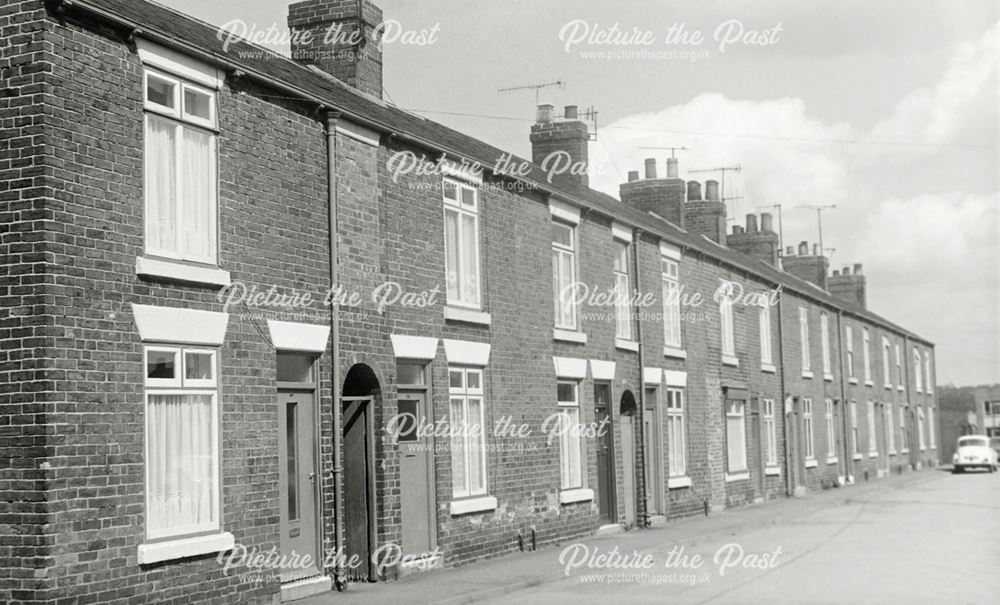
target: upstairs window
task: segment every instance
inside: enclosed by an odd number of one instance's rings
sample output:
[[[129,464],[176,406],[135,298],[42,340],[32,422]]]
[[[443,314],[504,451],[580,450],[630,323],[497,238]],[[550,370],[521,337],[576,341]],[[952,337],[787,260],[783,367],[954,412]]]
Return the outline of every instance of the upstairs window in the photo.
[[[576,226],[557,220],[552,220],[552,259],[555,317],[555,327],[560,329],[577,330],[577,311],[575,297],[572,288],[576,280]]]
[[[915,380],[917,392],[922,392],[923,388],[923,382],[922,377],[923,373],[922,369],[922,360],[919,351],[915,348],[913,353]]]
[[[759,321],[761,352],[761,360],[762,364],[773,364],[773,360],[771,320],[771,305],[765,300],[760,303],[759,312]]]
[[[832,372],[831,363],[831,357],[829,331],[829,319],[827,313],[822,313],[820,319],[821,342],[822,350],[822,355],[823,371],[825,376],[829,376]]]
[[[933,385],[931,365],[931,357],[929,351],[924,351],[924,379],[925,389],[927,393],[933,393]],[[919,373],[920,367],[918,363],[917,370]]]
[[[678,348],[682,346],[681,329],[679,272],[679,264],[676,260],[661,256],[661,273],[664,307],[664,341],[667,346]]]
[[[868,328],[863,328],[863,352],[864,374],[865,384],[872,384],[871,363],[871,349],[870,334]]]
[[[893,346],[894,348],[896,369],[897,387],[902,389],[904,385],[904,378],[902,368],[902,358],[900,345],[898,343]]]
[[[848,378],[856,378],[853,339],[853,329],[848,325],[845,329],[845,343],[847,362]]]
[[[883,337],[882,344],[883,356],[882,354],[883,368],[883,374],[884,386],[887,388],[891,388],[890,360],[890,344],[887,338]]]
[[[721,293],[719,304],[720,308],[722,347],[722,354],[724,358],[735,359],[735,347],[733,307],[733,301],[728,291]]]
[[[146,68],[144,74],[145,144],[144,152],[145,250],[148,254],[167,258],[213,264],[217,263],[217,139],[216,92],[165,73]]]
[[[469,184],[451,179],[445,178],[442,185],[444,206],[447,294],[448,304],[478,309],[481,307],[479,248],[479,189]]]
[[[800,334],[801,362],[801,368],[804,373],[810,372],[811,367],[810,344],[808,321],[808,310],[804,307],[800,307],[799,312],[800,322],[799,320]]]
[[[632,328],[630,299],[630,281],[629,244],[616,239],[613,245],[615,253],[613,267],[616,296],[616,337],[620,339],[631,340],[632,336]]]

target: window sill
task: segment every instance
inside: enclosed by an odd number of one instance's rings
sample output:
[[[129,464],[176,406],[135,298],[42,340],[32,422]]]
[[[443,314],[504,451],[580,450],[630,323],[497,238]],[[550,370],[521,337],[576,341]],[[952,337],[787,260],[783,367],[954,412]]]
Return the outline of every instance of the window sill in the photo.
[[[856,453],[852,455],[852,460],[857,461],[859,461],[863,460],[863,455],[859,453]]]
[[[813,372],[809,370],[802,370],[801,375],[802,378],[808,379],[812,379],[814,376]]]
[[[491,315],[485,312],[445,305],[444,310],[444,316],[445,320],[456,321],[460,322],[478,324],[487,326],[491,325]]]
[[[722,364],[725,365],[735,367],[739,367],[739,359],[735,356],[723,354],[722,357]]]
[[[668,346],[663,346],[663,353],[664,357],[667,357],[681,359],[687,359],[687,355],[685,350]]]
[[[200,555],[219,553],[234,548],[235,544],[234,537],[231,533],[225,532],[221,533],[202,536],[182,538],[162,542],[146,543],[138,545],[138,564],[143,565],[164,561],[185,558]]]
[[[771,363],[761,363],[761,371],[763,372],[775,374],[777,370],[775,365]]]
[[[189,264],[178,261],[142,256],[137,256],[136,261],[136,275],[142,277],[223,287],[229,287],[232,283],[230,273],[216,266]]]
[[[814,457],[813,459],[809,459],[805,460],[805,468],[809,469],[810,468],[815,468],[818,466],[818,462]]]
[[[877,458],[879,454],[878,454],[877,450],[876,452],[869,452],[868,455],[869,458]]]
[[[617,338],[616,336],[615,343],[615,348],[633,352],[638,352],[639,348],[639,342],[627,339]]]
[[[771,467],[766,467],[764,472],[766,476],[781,476],[781,471],[780,467],[773,466]]]
[[[873,381],[869,380],[865,380],[864,385],[867,387],[874,387],[874,385]]]
[[[832,374],[830,373],[824,373],[823,377],[824,381],[831,382],[832,382],[834,378]]]
[[[897,451],[894,449],[890,449],[888,453],[890,455],[897,455]]]
[[[587,335],[583,332],[554,328],[553,331],[553,339],[558,341],[575,343],[578,344],[587,344]]]
[[[921,447],[920,450],[920,452],[925,452],[926,450],[926,448],[925,447]]]
[[[560,504],[567,504],[586,501],[592,501],[594,498],[594,493],[592,489],[584,488],[580,488],[576,489],[561,490],[559,496]]]
[[[904,448],[900,450],[901,455],[902,454],[907,454],[909,453],[909,449],[908,448]]]
[[[668,478],[667,485],[668,489],[672,489],[687,488],[691,487],[693,483],[691,478],[687,476],[677,476]]]
[[[923,392],[922,388],[918,387],[916,390],[916,393],[919,394],[923,394]]]
[[[479,496],[477,497],[455,500],[450,502],[450,514],[454,516],[472,513],[482,512],[495,510],[498,505],[497,498],[490,496]]]
[[[731,473],[727,473],[725,477],[725,483],[734,482],[738,481],[747,480],[751,477],[750,476],[748,471],[741,471],[743,472]]]
[[[904,392],[904,390],[905,390],[903,386],[898,386],[897,389],[898,392]]]
[[[894,387],[890,384],[885,384],[884,387],[887,390],[891,391],[893,388]]]
[[[829,465],[836,464],[839,462],[839,458],[836,456],[828,456],[826,460],[827,464]]]
[[[857,385],[859,383],[858,379],[854,377],[850,377],[848,380],[848,383],[853,385]]]

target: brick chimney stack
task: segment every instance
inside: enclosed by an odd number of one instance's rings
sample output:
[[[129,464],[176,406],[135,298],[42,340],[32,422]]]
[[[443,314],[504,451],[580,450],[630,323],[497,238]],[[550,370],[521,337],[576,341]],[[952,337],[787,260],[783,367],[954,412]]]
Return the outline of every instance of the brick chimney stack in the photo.
[[[850,266],[845,266],[840,273],[835,270],[828,280],[828,290],[833,295],[866,308],[866,279],[862,272],[862,264],[854,264],[853,274]]]
[[[798,255],[796,255],[793,247],[789,246],[786,255],[782,257],[782,267],[784,271],[806,281],[813,283],[825,290],[827,289],[827,276],[829,265],[828,259],[819,252],[818,245],[813,246],[812,255],[810,251],[810,244],[806,241],[802,241],[798,248]]]
[[[657,178],[656,159],[650,158],[644,161],[645,179],[638,179],[639,171],[629,171],[629,181],[620,185],[620,198],[623,202],[631,205],[645,212],[652,212],[681,228],[685,228],[684,218],[685,192],[685,182],[678,177],[678,164],[676,158],[668,158],[666,178]]]
[[[382,10],[369,0],[304,0],[289,5],[288,26],[293,34],[291,48],[293,60],[305,65],[313,65],[351,86],[378,99],[382,99],[382,51],[374,37],[375,30],[382,22]],[[304,31],[309,33],[308,40],[302,40]]]
[[[726,239],[729,247],[739,252],[777,267],[779,238],[772,228],[773,223],[771,215],[763,212],[760,217],[760,229],[758,230],[758,217],[754,214],[746,214],[746,228],[734,224],[733,231]]]
[[[539,105],[535,124],[531,126],[530,140],[532,147],[532,161],[536,164],[560,169],[566,168],[555,173],[556,177],[570,180],[583,187],[589,187],[589,177],[586,170],[589,165],[589,153],[588,149],[590,136],[587,124],[579,120],[577,106],[566,106],[561,120],[553,116],[553,105]],[[570,167],[565,166],[566,162],[560,159],[549,159],[546,165],[546,158],[558,152],[563,152],[568,155]]]
[[[705,199],[701,199],[701,185],[696,181],[688,181],[688,200],[685,206],[685,223],[689,231],[700,233],[719,244],[726,245],[726,210],[724,202],[720,198],[719,185],[718,181],[709,180],[705,182]]]

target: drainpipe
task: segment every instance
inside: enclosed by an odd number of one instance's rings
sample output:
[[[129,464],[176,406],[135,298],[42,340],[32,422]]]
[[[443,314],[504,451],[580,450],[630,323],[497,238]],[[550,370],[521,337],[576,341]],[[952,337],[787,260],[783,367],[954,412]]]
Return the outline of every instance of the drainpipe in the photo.
[[[842,444],[843,467],[845,471],[844,481],[846,486],[848,476],[852,476],[853,454],[851,449],[848,411],[849,403],[846,396],[846,384],[845,359],[843,338],[844,334],[843,325],[843,310],[837,310],[838,352],[840,372],[841,414]]]
[[[637,437],[640,470],[637,482],[641,496],[638,500],[639,508],[637,518],[640,522],[642,527],[649,527],[650,519],[648,512],[648,501],[645,483],[645,453],[644,430],[645,391],[644,372],[644,349],[642,335],[642,325],[640,312],[637,301],[632,308],[636,316],[635,325],[638,348],[639,379],[638,396],[638,428],[633,430]],[[640,280],[639,245],[643,230],[636,228],[633,232],[633,260],[635,267],[635,288],[637,292],[641,292]]]
[[[788,424],[789,418],[787,407],[788,395],[786,391],[786,361],[784,356],[783,321],[783,298],[782,293],[779,293],[778,300],[778,322],[779,344],[778,350],[779,364],[780,388],[783,417],[784,462],[785,472],[786,496],[792,496],[792,486]]]
[[[340,401],[340,378],[339,309],[335,297],[330,304],[331,338],[331,393],[333,409],[333,460],[334,498],[335,515],[334,520],[334,542],[335,554],[334,583],[337,591],[342,592],[347,589],[347,581],[341,553],[344,544],[342,488],[343,468],[341,438],[342,411]],[[338,229],[337,214],[338,186],[336,169],[337,165],[337,144],[336,131],[340,114],[335,111],[327,111],[328,195],[329,265],[331,288],[338,284],[338,254],[337,239]]]
[[[911,399],[911,391],[909,377],[910,367],[909,360],[910,356],[909,354],[910,348],[909,339],[905,334],[903,337],[903,348],[902,355],[906,379],[904,383],[904,396],[908,409],[913,410],[916,404],[916,400]],[[912,451],[917,450],[918,460],[920,455],[919,448],[919,440],[916,448],[909,448],[911,460],[913,456]],[[919,417],[917,412],[913,418]],[[911,462],[911,467],[916,467]]]

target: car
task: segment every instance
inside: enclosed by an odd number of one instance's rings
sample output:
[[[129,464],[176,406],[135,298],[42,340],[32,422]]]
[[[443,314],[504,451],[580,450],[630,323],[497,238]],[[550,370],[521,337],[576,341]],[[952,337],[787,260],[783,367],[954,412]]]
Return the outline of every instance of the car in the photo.
[[[953,473],[961,473],[970,468],[983,468],[991,472],[996,472],[998,467],[998,452],[992,448],[988,437],[980,435],[960,436],[957,445],[957,450],[953,457]]]

